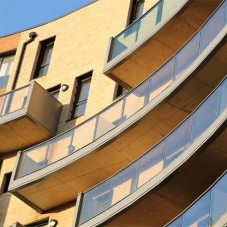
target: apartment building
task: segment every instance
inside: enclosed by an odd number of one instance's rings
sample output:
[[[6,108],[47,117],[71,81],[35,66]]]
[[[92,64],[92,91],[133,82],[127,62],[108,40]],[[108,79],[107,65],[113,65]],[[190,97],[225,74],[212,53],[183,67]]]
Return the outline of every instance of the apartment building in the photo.
[[[227,93],[227,51],[227,5],[226,0],[97,0],[66,15],[49,22],[12,34],[0,38],[0,223],[0,227],[71,226],[224,226],[227,222],[227,193],[225,175],[227,167],[226,143]]]

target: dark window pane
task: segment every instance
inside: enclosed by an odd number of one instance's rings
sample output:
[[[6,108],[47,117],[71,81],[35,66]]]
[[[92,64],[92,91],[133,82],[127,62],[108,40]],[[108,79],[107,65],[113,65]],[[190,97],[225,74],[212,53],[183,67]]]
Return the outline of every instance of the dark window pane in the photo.
[[[89,80],[82,82],[81,90],[78,102],[80,102],[86,100],[87,100],[90,87],[91,80],[89,78]]]
[[[77,106],[75,112],[75,117],[78,117],[84,115],[86,107],[86,103],[87,105],[86,101],[85,103],[83,103]]]
[[[6,193],[8,190],[9,185],[12,173],[13,172],[5,174],[5,184],[4,188],[3,193]]]
[[[139,1],[137,4],[136,12],[134,20],[138,19],[139,18],[143,15],[144,3],[144,1]]]
[[[55,37],[53,37],[51,38],[46,40],[41,43],[41,49],[39,59],[37,65],[36,71],[35,74],[35,78],[40,77],[41,77],[47,74],[49,66],[50,63],[53,50]]]
[[[53,49],[53,44],[49,45],[46,47],[46,48],[43,60],[42,64],[46,64],[50,62],[51,57]]]
[[[46,75],[48,71],[49,63],[48,65],[44,65],[46,66],[40,68],[39,75],[38,76],[40,77]]]
[[[6,57],[2,59],[0,57],[0,89],[5,88],[7,85],[9,77],[12,67],[14,59],[14,55],[12,56]]]

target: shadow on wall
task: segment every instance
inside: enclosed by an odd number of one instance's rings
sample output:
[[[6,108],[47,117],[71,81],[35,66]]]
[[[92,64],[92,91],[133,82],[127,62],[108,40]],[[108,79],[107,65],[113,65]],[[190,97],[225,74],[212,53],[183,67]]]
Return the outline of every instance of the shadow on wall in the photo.
[[[6,217],[6,216],[8,212],[10,202],[11,198],[12,195],[9,193],[4,193],[0,195],[0,227],[3,227],[7,225],[5,225]]]

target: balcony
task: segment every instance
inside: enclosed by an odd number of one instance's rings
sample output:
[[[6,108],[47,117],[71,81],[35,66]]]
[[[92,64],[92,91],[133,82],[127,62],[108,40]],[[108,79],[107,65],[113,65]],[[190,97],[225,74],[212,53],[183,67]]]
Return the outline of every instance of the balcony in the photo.
[[[61,104],[54,98],[44,89],[39,85],[35,82],[31,83],[31,84],[7,93],[0,95],[0,136],[1,142],[0,149],[0,153],[5,153],[14,151],[26,148],[41,142],[55,135],[61,110]]]
[[[226,216],[227,212],[227,170],[206,192],[205,192],[189,207],[180,215],[164,227],[173,227],[177,226],[181,227],[186,226],[214,226],[218,227],[222,226],[226,226],[227,220]]]
[[[117,82],[124,87],[129,89],[136,86],[148,77],[152,73],[163,64],[180,49],[183,44],[199,29],[219,5],[221,1],[217,0],[202,1],[198,0],[172,0],[170,5],[168,0],[163,0],[154,5],[149,11],[114,38],[111,38],[108,47],[106,60],[103,71],[105,75],[106,75]]]
[[[9,189],[13,194],[41,213],[70,201],[74,200],[79,192],[85,191],[109,177],[136,159],[171,131],[178,124],[211,92],[227,73],[227,66],[226,61],[227,55],[226,46],[227,36],[227,26],[224,22],[225,10],[225,3],[218,9],[200,30],[183,46],[181,50],[145,81],[108,107],[83,123],[64,133],[18,154]],[[205,39],[201,34],[207,34]],[[183,61],[175,61],[179,58]],[[211,28],[213,32],[209,34]]]
[[[227,78],[220,84],[198,108],[166,137],[149,150],[139,158],[111,177],[84,193],[80,194],[77,200],[75,226],[118,226],[122,225],[127,226],[137,226],[140,222],[140,226],[162,226],[168,222],[170,217],[177,214],[186,205],[208,187],[223,171],[226,167],[227,156],[226,151],[227,145],[226,141],[227,129]],[[182,226],[192,226],[184,224],[186,220],[192,224],[196,220],[208,221],[207,211],[210,204],[201,204],[207,208],[198,207],[199,212],[189,210],[194,220],[185,218]],[[224,202],[227,196],[221,192],[219,194],[224,196],[223,201],[219,196],[219,202]],[[210,199],[209,191],[205,197]],[[137,214],[138,210],[147,212],[139,212],[141,216]],[[219,219],[215,218],[214,223]],[[197,215],[202,219],[197,219]],[[225,205],[225,210],[227,209],[227,205]],[[159,195],[160,199],[156,200]]]

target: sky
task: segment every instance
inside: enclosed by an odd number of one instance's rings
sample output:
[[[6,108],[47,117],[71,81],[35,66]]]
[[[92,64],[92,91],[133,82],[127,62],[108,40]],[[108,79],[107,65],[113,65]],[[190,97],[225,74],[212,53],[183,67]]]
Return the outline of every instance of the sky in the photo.
[[[12,33],[46,22],[47,22],[74,10],[93,1],[94,0],[0,0],[0,37]]]

